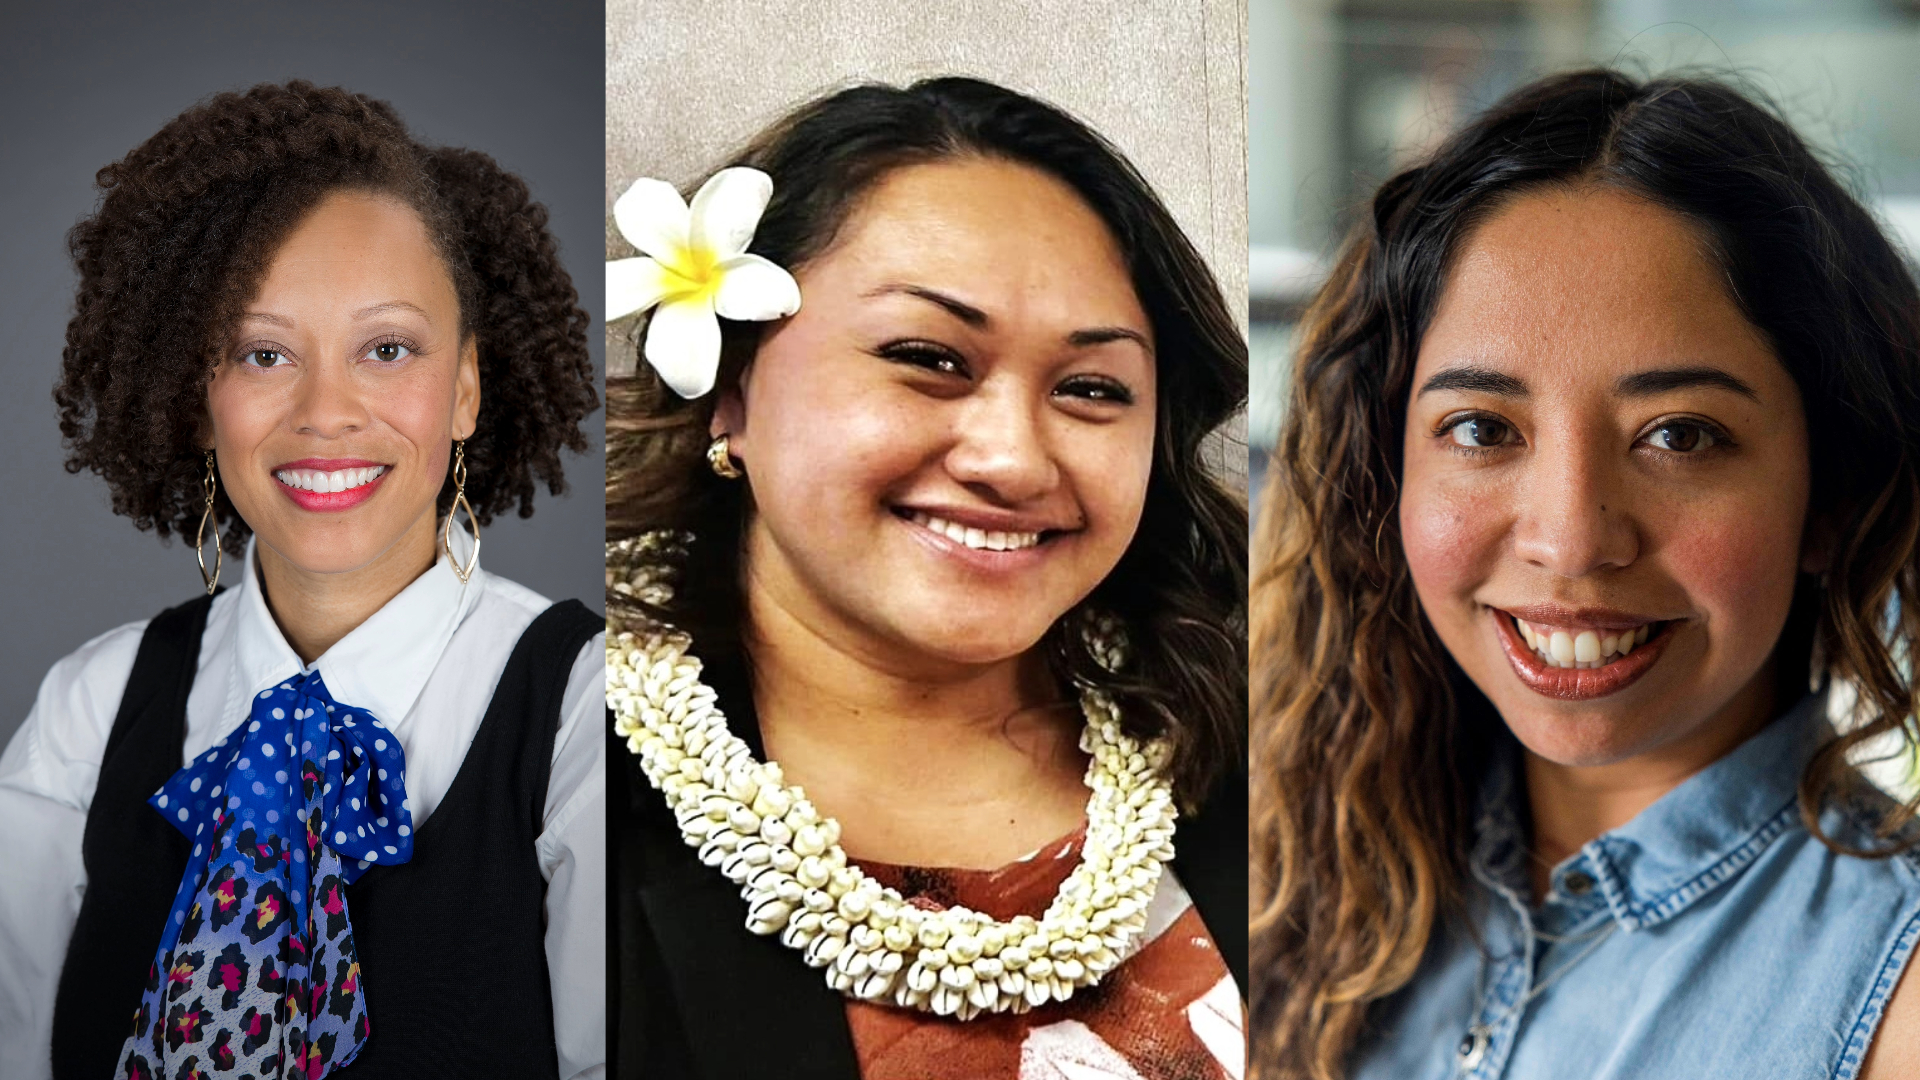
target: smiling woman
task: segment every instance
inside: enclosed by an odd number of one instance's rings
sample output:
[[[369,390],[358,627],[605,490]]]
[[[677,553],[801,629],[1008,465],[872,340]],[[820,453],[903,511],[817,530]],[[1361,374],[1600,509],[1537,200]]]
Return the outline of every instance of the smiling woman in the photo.
[[[315,575],[354,574],[395,593],[418,573],[421,552],[434,549],[436,499],[448,473],[448,448],[473,436],[481,400],[476,341],[464,331],[454,284],[415,210],[391,197],[342,189],[326,196],[284,240],[232,334],[231,361],[217,366],[207,390],[210,443],[238,516],[262,539],[261,569],[269,591]],[[294,628],[289,643],[308,661],[325,650],[332,627],[322,624]],[[324,445],[326,456],[300,456]]]
[[[99,174],[100,206],[69,235],[81,279],[57,392],[70,469],[102,475],[119,512],[160,533],[215,533],[205,597],[98,637],[55,666],[6,754],[0,787],[0,900],[20,954],[0,972],[0,1041],[29,1074],[68,1077],[280,1076],[581,1075],[603,1064],[603,933],[600,621],[576,600],[554,604],[478,567],[478,528],[512,506],[530,515],[536,478],[562,492],[561,450],[586,448],[579,423],[597,404],[582,311],[529,189],[480,152],[419,145],[385,102],[298,81],[210,97]]]
[[[652,367],[614,390],[608,498],[612,744],[619,985],[614,1055],[620,1075],[1013,1077],[1050,1061],[1092,1062],[1118,1076],[1227,1076],[1242,1067],[1245,503],[1202,463],[1202,442],[1244,398],[1246,350],[1208,269],[1139,175],[1100,138],[1053,107],[977,80],[947,78],[900,89],[863,85],[803,106],[752,141],[687,208],[639,184],[615,208],[622,231],[643,250],[620,273],[657,283],[615,311],[659,302],[643,351]],[[767,304],[648,267],[678,258],[662,236],[728,234],[725,259],[756,257],[792,275],[798,303],[758,269]],[[673,229],[653,229],[636,204],[642,196]]]
[[[1793,378],[1720,280],[1701,231],[1686,218],[1640,196],[1597,185],[1552,189],[1519,198],[1489,217],[1464,244],[1420,347],[1404,442],[1400,532],[1423,611],[1447,649],[1541,762],[1594,767],[1649,753],[1715,759],[1768,718],[1773,689],[1759,675],[1786,620],[1798,569],[1818,572],[1823,554],[1800,549],[1810,490],[1805,414]],[[1551,797],[1534,819],[1537,878],[1584,842],[1555,836],[1551,826],[1568,799]]]
[[[1550,78],[1516,92],[1382,188],[1309,317],[1261,530],[1266,562],[1254,586],[1256,1061],[1262,1078],[1909,1076],[1920,1063],[1920,988],[1902,977],[1920,929],[1920,876],[1912,808],[1873,790],[1848,762],[1876,737],[1911,743],[1916,692],[1910,661],[1920,640],[1920,292],[1877,226],[1781,121],[1724,85],[1591,71]]]

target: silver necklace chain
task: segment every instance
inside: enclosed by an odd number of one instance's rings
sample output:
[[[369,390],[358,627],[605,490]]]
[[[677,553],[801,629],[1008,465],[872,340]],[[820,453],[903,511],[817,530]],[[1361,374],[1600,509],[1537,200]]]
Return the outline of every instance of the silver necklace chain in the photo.
[[[1457,1048],[1458,1073],[1470,1073],[1484,1059],[1494,1029],[1525,1009],[1529,1003],[1547,990],[1563,976],[1593,953],[1611,934],[1618,924],[1610,920],[1594,931],[1570,937],[1564,937],[1532,931],[1533,938],[1552,944],[1568,944],[1587,938],[1586,947],[1538,982],[1522,997],[1486,1022],[1470,1025]],[[1483,963],[1482,974],[1484,979],[1485,968]]]

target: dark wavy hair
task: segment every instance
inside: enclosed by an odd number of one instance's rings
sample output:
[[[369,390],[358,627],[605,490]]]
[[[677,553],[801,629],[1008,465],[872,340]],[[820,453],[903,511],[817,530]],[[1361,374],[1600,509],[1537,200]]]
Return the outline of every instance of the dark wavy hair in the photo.
[[[948,77],[900,88],[863,84],[801,106],[760,134],[723,165],[749,165],[771,174],[775,190],[753,240],[752,251],[793,270],[824,253],[865,192],[892,170],[913,164],[972,157],[1002,159],[1039,169],[1069,184],[1114,234],[1156,338],[1159,406],[1152,466],[1140,530],[1114,570],[1083,605],[1050,631],[1043,646],[1063,686],[1079,680],[1108,688],[1120,698],[1133,735],[1171,738],[1176,792],[1191,806],[1221,773],[1244,763],[1246,684],[1246,500],[1209,469],[1203,452],[1208,436],[1243,405],[1246,391],[1247,347],[1206,264],[1144,180],[1119,151],[1081,123],[1052,106],[980,80]],[[751,482],[720,481],[705,464],[709,422],[717,401],[753,360],[763,325],[726,323],[718,391],[692,402],[679,400],[644,364],[633,378],[610,383],[607,537],[612,541],[659,528],[696,535],[671,611],[652,613],[691,632],[706,657],[740,658],[740,551]],[[1133,659],[1123,677],[1098,668],[1079,641],[1079,622],[1095,610],[1117,617],[1131,630]],[[609,594],[609,610],[634,610],[631,598]]]
[[[353,92],[296,81],[214,96],[182,113],[121,160],[98,171],[99,205],[67,238],[80,279],[56,391],[68,472],[94,471],[108,482],[114,511],[161,535],[192,533],[203,512],[204,453],[195,443],[205,419],[205,395],[218,353],[286,236],[326,195],[345,189],[394,196],[419,213],[457,289],[463,334],[476,342],[482,393],[476,428],[465,444],[468,500],[480,524],[517,505],[520,517],[532,515],[536,477],[556,496],[566,489],[559,451],[588,449],[578,422],[600,405],[585,337],[588,322],[547,226],[547,214],[522,181],[482,152],[417,144],[391,105]],[[215,504],[226,548],[237,553],[250,532],[222,491]],[[443,512],[452,501],[451,477],[439,497]]]
[[[1848,750],[1889,731],[1910,738],[1916,686],[1901,662],[1920,638],[1920,584],[1914,549],[1920,530],[1920,298],[1909,270],[1875,223],[1782,119],[1726,85],[1693,78],[1637,80],[1597,69],[1547,78],[1514,92],[1446,141],[1429,160],[1384,182],[1305,319],[1282,437],[1275,452],[1256,545],[1264,561],[1252,593],[1254,771],[1252,936],[1254,1063],[1261,1079],[1341,1077],[1373,1003],[1409,982],[1438,920],[1461,914],[1475,789],[1500,718],[1445,651],[1417,602],[1396,525],[1402,436],[1417,350],[1458,248],[1489,215],[1531,190],[1597,185],[1631,193],[1680,214],[1703,232],[1738,305],[1797,383],[1807,415],[1813,484],[1810,517],[1838,536],[1827,572],[1802,576],[1773,660],[1785,701],[1803,694],[1808,667],[1858,688],[1863,720],[1817,753],[1800,780],[1799,807],[1808,828],[1837,852],[1882,856],[1911,840],[1859,849],[1824,833],[1815,815],[1859,783],[1846,761]],[[1881,841],[1914,814],[1912,803],[1882,816]]]

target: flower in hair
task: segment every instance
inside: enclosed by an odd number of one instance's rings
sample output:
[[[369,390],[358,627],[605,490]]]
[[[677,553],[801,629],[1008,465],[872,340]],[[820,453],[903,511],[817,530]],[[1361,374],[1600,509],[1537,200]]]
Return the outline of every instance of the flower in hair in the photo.
[[[643,255],[606,263],[608,321],[653,309],[642,353],[671,389],[689,400],[708,393],[715,384],[722,342],[717,316],[738,321],[767,321],[792,315],[801,306],[797,283],[784,268],[746,251],[772,193],[769,175],[754,168],[736,167],[721,170],[704,183],[688,206],[674,186],[657,179],[639,179],[615,202],[614,217],[621,234]]]

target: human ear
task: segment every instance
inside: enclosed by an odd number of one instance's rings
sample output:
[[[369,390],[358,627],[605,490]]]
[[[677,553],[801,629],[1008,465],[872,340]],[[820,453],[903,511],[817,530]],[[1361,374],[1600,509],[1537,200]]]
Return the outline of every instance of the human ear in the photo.
[[[747,427],[745,397],[748,374],[743,372],[740,380],[720,391],[709,424],[709,436],[716,439],[722,435],[728,436],[730,453],[739,458],[746,443]]]
[[[194,446],[203,451],[211,451],[215,446],[216,441],[211,411],[210,395],[213,383],[218,371],[217,363],[209,371],[203,386],[203,396],[199,406],[193,438]]]
[[[472,435],[477,425],[477,415],[480,403],[480,391],[476,340],[470,335],[462,345],[456,373],[452,429],[455,440],[464,440]]]

